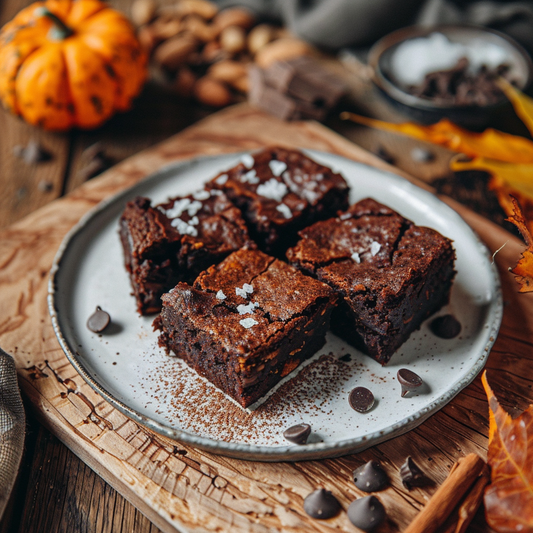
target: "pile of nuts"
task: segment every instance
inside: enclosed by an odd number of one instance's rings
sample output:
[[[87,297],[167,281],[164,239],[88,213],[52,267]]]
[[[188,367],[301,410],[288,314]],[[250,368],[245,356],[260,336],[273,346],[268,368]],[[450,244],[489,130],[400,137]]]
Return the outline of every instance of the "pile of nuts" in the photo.
[[[163,74],[164,78],[179,95],[194,98],[201,103],[213,107],[222,107],[245,98],[249,88],[248,67],[253,63],[262,68],[266,68],[276,61],[313,54],[313,49],[309,44],[292,36],[284,29],[267,24],[258,24],[255,18],[248,10],[241,8],[230,8],[220,11],[215,4],[206,0],[176,0],[171,4],[158,6],[155,0],[135,0],[131,9],[131,17],[138,30],[139,41],[150,55],[152,67],[159,73]]]

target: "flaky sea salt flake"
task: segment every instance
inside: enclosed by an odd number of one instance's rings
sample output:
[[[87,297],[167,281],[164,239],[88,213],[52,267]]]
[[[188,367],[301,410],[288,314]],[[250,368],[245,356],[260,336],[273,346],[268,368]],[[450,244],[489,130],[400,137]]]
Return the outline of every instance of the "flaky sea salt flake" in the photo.
[[[243,298],[247,298],[247,293],[243,288],[237,287],[235,289],[236,295],[241,297]]]
[[[276,210],[280,212],[286,219],[290,219],[293,215],[291,210],[290,209],[286,204],[282,203],[280,203],[280,204],[276,206]]]
[[[246,318],[239,321],[239,322],[244,328],[248,329],[259,323],[255,319],[251,318]]]
[[[204,189],[197,191],[192,195],[195,200],[203,201],[204,200],[208,199],[210,196],[210,192]]]
[[[258,186],[256,192],[261,196],[281,202],[284,196],[287,194],[288,190],[287,186],[273,178],[264,183]]]
[[[191,200],[187,198],[183,198],[175,201],[172,207],[166,211],[166,216],[169,218],[176,218],[180,217],[183,213],[189,206],[191,204]]]
[[[381,248],[381,244],[375,241],[373,241],[371,245],[371,247],[370,251],[372,256],[374,256],[379,252]]]
[[[251,302],[248,304],[241,304],[237,306],[237,311],[238,311],[240,315],[246,314],[250,314],[254,312],[254,309],[259,305],[255,302]]]
[[[243,288],[247,293],[253,293],[253,289],[254,290],[252,285],[247,283],[244,283]]]
[[[359,253],[355,252],[351,255],[351,258],[357,263],[361,263],[361,261]]]
[[[216,298],[220,300],[223,300],[227,298],[223,291],[221,290],[219,290],[216,294]]]
[[[227,175],[229,174],[222,174],[215,179],[215,180],[218,185],[224,185],[227,181],[229,176]]]
[[[273,160],[269,162],[270,171],[271,170],[274,176],[281,176],[282,173],[287,169],[287,165],[283,161]]]
[[[260,181],[254,169],[252,169],[246,173],[242,176],[241,177],[241,181],[245,183],[256,184]]]
[[[249,169],[250,169],[254,166],[255,162],[254,158],[249,154],[244,154],[241,159],[241,162]]]

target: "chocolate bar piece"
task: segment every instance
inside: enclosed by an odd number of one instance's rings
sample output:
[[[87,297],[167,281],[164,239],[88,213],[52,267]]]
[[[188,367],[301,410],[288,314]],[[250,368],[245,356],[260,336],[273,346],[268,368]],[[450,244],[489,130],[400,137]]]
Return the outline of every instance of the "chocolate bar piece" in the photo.
[[[321,66],[318,61],[306,56],[277,62],[264,70],[253,66],[249,71],[250,90],[249,95],[249,103],[283,120],[300,120],[304,119],[323,120],[329,111],[338,101],[345,91],[344,82]]]

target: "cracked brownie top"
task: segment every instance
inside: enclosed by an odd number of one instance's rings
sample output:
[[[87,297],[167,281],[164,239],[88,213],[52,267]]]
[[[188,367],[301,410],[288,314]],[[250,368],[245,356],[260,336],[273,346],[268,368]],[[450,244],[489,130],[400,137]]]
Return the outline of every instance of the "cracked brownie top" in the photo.
[[[317,223],[299,232],[301,239],[296,246],[287,252],[287,257],[291,263],[327,282],[348,297],[358,292],[373,291],[380,291],[381,298],[387,299],[402,292],[406,286],[425,274],[436,258],[444,253],[453,254],[450,240],[431,228],[417,226],[394,211],[369,197],[353,205],[344,213],[333,219]]]
[[[200,275],[192,287],[182,283],[163,296],[164,306],[173,308],[190,320],[195,327],[207,332],[219,341],[224,348],[244,354],[255,350],[279,335],[284,335],[293,328],[303,325],[316,310],[317,306],[336,299],[332,290],[326,285],[303,274],[293,267],[256,250],[242,249],[230,255],[221,263],[211,267]]]

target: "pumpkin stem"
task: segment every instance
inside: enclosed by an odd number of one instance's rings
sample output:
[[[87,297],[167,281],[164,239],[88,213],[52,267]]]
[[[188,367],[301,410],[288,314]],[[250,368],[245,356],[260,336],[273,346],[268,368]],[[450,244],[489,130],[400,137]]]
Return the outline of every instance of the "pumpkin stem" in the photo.
[[[39,16],[43,16],[49,18],[54,24],[50,31],[50,37],[55,40],[63,40],[67,38],[75,32],[63,22],[58,16],[51,12],[48,8],[44,7],[40,7],[35,11],[35,15]]]

